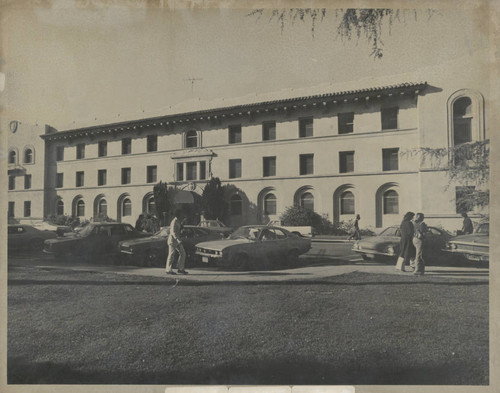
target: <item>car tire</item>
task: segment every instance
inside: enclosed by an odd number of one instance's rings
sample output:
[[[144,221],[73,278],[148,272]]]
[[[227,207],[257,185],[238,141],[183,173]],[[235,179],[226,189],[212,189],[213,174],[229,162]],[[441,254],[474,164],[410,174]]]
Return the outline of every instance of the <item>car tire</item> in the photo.
[[[156,249],[148,249],[144,255],[142,266],[151,266],[156,267],[160,266],[161,262],[162,262],[162,258],[160,250]]]
[[[231,260],[231,264],[230,265],[232,269],[236,270],[241,271],[247,268],[248,266],[248,256],[245,254],[240,253],[235,255],[234,255]]]
[[[287,255],[286,265],[292,267],[294,267],[298,266],[299,262],[299,254],[298,250],[294,249],[293,249],[289,251]]]
[[[43,250],[44,244],[44,240],[40,238],[34,238],[36,239],[32,239],[29,248],[30,246],[31,251],[40,252]]]

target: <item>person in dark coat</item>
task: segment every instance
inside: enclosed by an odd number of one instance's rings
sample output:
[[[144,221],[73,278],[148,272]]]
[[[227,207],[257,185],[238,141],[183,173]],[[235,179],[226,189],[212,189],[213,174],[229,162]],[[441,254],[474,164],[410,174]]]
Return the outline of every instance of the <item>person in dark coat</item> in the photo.
[[[415,253],[415,249],[413,245],[414,229],[413,225],[412,220],[415,215],[413,212],[407,212],[404,217],[400,225],[400,231],[401,235],[400,242],[400,252],[398,260],[396,267],[396,270],[405,271],[405,266],[409,265],[409,264]]]
[[[470,234],[474,233],[473,232],[473,225],[471,220],[468,216],[466,212],[462,213],[462,217],[464,218],[463,222],[463,226],[461,231],[463,235]]]
[[[135,227],[137,230],[142,232],[144,229],[144,215],[142,214],[140,214],[136,222]]]

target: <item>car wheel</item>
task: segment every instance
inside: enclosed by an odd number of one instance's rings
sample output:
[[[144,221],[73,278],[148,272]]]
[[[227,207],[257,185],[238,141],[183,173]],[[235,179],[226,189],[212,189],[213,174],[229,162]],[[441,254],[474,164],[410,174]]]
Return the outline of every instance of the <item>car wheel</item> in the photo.
[[[159,266],[161,263],[162,259],[161,252],[157,249],[151,249],[147,250],[144,256],[143,265],[144,266]]]
[[[235,269],[240,271],[245,269],[248,265],[248,255],[244,254],[239,253],[241,254],[236,254],[231,260],[231,268]]]
[[[298,250],[294,249],[293,249],[289,251],[287,255],[287,265],[290,266],[294,267],[298,265],[299,261],[299,254]]]
[[[36,238],[31,240],[30,246],[29,246],[32,251],[36,251],[39,252],[43,250],[44,242],[44,240],[40,238]]]

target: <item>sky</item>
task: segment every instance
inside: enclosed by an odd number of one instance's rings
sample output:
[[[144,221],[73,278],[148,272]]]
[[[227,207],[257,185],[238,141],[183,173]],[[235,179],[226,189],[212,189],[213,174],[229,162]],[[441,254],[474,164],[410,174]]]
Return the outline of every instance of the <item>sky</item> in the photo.
[[[73,7],[73,0],[52,0],[52,7],[11,5],[1,10],[2,56],[0,60],[0,72],[5,73],[5,90],[2,95],[2,126],[12,120],[29,123],[49,124],[59,129],[116,121],[137,113],[154,113],[191,99],[210,100],[235,97],[293,88],[301,88],[406,72],[458,58],[490,45],[481,25],[481,14],[467,9],[442,9],[429,19],[426,12],[420,12],[415,19],[412,13],[406,14],[406,20],[392,23],[390,35],[386,24],[383,31],[384,55],[381,59],[370,58],[371,46],[364,39],[343,41],[337,36],[334,9],[328,9],[324,21],[317,21],[313,37],[310,21],[287,22],[282,32],[278,22],[269,20],[269,12],[260,18],[248,15],[249,9],[152,9],[119,6],[103,7],[99,0],[86,1],[94,7]],[[198,79],[192,84],[190,78]]]

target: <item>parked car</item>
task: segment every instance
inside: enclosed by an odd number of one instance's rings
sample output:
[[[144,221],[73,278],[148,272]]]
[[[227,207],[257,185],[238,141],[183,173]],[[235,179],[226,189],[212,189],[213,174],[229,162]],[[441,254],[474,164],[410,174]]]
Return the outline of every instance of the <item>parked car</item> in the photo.
[[[167,238],[169,233],[169,227],[163,227],[153,236],[137,239],[128,240],[120,242],[119,246],[121,253],[128,255],[137,262],[145,266],[164,266],[168,252]],[[188,262],[190,263],[194,262],[195,256],[195,247],[197,243],[211,240],[220,239],[224,237],[222,232],[194,226],[187,225],[181,230],[182,242],[186,251]]]
[[[217,220],[204,220],[199,223],[198,226],[212,231],[221,232],[226,236],[230,235],[232,233],[234,229],[230,227],[227,226],[219,220],[215,219]]]
[[[63,237],[44,241],[44,252],[59,257],[68,255],[77,256],[88,258],[94,256],[113,256],[120,255],[120,251],[118,245],[120,241],[150,236],[149,234],[138,231],[129,224],[121,223],[90,223],[77,233],[67,234]]]
[[[390,226],[382,231],[379,235],[365,238],[359,241],[354,243],[352,250],[361,255],[363,259],[367,260],[372,259],[384,259],[396,260],[399,254],[400,250],[399,244],[401,236],[399,226]],[[446,231],[435,227],[429,227],[429,231],[426,235],[424,241],[423,254],[423,258],[430,262],[433,258],[447,256],[442,250],[452,235]]]
[[[445,250],[450,253],[459,254],[472,261],[489,261],[489,222],[484,222],[479,224],[474,234],[471,234],[456,236],[452,238],[447,242]]]
[[[311,247],[311,240],[291,233],[285,229],[277,227],[260,225],[253,226],[243,226],[234,231],[228,239],[201,243],[196,246],[196,254],[201,256],[202,262],[207,263],[212,262],[218,267],[240,270],[259,266],[266,267],[278,266],[284,262],[293,263],[297,263],[299,255],[306,253]]]
[[[35,228],[34,226],[21,224],[17,224],[13,225],[8,225],[8,251],[24,250],[35,251],[42,251],[45,240],[56,238],[58,234],[53,230],[43,230]]]

